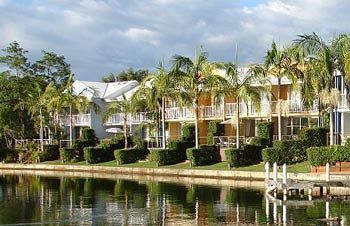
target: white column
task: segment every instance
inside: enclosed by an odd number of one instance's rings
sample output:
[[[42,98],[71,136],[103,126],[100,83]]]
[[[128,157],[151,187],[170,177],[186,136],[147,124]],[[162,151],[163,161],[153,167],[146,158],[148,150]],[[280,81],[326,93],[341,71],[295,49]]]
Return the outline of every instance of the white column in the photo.
[[[266,218],[269,219],[270,211],[269,204],[269,200],[267,196],[265,196],[265,208]]]
[[[277,182],[278,176],[277,168],[277,164],[276,161],[273,165],[273,178],[274,182]]]
[[[282,208],[282,216],[283,220],[282,218],[283,224],[283,225],[287,225],[287,206],[285,203]]]
[[[326,163],[326,171],[325,169],[326,173],[325,178],[326,182],[329,182],[330,180],[330,167],[329,163]]]
[[[266,185],[267,183],[270,178],[270,169],[269,162],[266,162],[265,165],[265,181]]]
[[[329,201],[326,201],[326,214],[325,215],[326,219],[329,219]]]

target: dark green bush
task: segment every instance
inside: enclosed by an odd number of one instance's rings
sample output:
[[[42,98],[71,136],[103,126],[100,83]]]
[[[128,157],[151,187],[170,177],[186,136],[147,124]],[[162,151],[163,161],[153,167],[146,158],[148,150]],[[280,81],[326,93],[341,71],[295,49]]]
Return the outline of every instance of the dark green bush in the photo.
[[[93,129],[89,128],[84,128],[82,131],[82,135],[81,139],[85,141],[89,141],[90,143],[89,147],[90,146],[94,146],[98,144],[98,138],[96,137],[95,132]]]
[[[114,153],[115,159],[118,165],[124,164],[137,162],[141,157],[141,153],[139,149],[134,149],[129,148],[131,149],[123,149],[115,150]]]
[[[262,148],[261,146],[251,145],[247,144],[245,145],[241,145],[240,149],[234,148],[226,149],[225,152],[226,157],[228,164],[229,162],[230,167],[235,167],[251,165],[256,164],[261,162],[262,158],[261,152]]]
[[[311,147],[319,147],[324,146],[326,145],[328,129],[326,128],[321,127],[319,128],[303,128],[300,132],[298,136],[298,139],[303,141],[306,148]]]
[[[329,157],[331,161],[329,162],[332,163],[339,162],[343,162],[350,161],[350,151],[346,146],[338,145],[330,145],[332,146],[328,146]]]
[[[60,148],[59,153],[60,151],[60,159],[64,162],[74,162],[79,160],[80,158],[80,157],[76,155],[78,154],[77,152],[74,148],[70,148],[66,147],[64,148]]]
[[[218,148],[216,146],[212,146],[206,145],[208,146],[202,146],[197,149],[198,148],[190,148],[186,150],[187,159],[190,161],[191,166],[194,166],[207,165],[215,163],[219,161],[220,157]]]
[[[315,166],[325,166],[326,163],[330,161],[331,157],[330,159],[329,151],[328,147],[311,147],[307,149],[308,162],[309,160],[310,165]]]
[[[263,149],[262,154],[263,160],[266,162],[274,163],[275,161],[278,165],[282,165],[283,163],[290,164],[300,162],[307,160],[307,155],[305,146],[303,142],[304,141],[296,140],[285,140],[287,141],[281,140],[283,141],[275,141],[273,147],[274,148],[267,148]]]
[[[193,147],[193,143],[191,142],[180,140],[173,140],[175,141],[171,141],[168,146],[169,148],[175,150],[178,156],[177,159],[178,162],[181,162],[187,159],[186,153],[186,149]]]
[[[72,147],[74,149],[75,155],[75,161],[82,161],[84,158],[84,148],[87,147],[94,146],[94,142],[86,140],[85,140],[78,139],[74,141]]]
[[[45,161],[49,161],[58,160],[60,157],[59,149],[59,145],[53,144],[49,145],[44,145],[43,148],[43,152],[40,152],[39,157],[41,162]]]
[[[270,140],[266,138],[257,136],[258,137],[253,137],[250,142],[249,144],[262,147],[263,148],[265,148],[269,146]]]
[[[183,161],[183,159],[176,150],[172,149],[152,149],[150,153],[150,158],[152,162],[154,162],[159,166],[174,164],[178,163]]]
[[[100,147],[85,147],[84,150],[84,158],[86,162],[90,164],[92,163],[96,163],[110,161],[114,159],[113,151],[109,149],[105,149]]]
[[[182,131],[182,135],[180,139],[180,140],[190,142],[192,142],[194,146],[195,138],[195,126],[190,124],[185,123],[184,125],[183,123]]]
[[[272,145],[273,137],[273,122],[259,122],[257,126],[258,128],[257,127],[258,136],[262,138],[266,138],[268,141],[268,146],[270,146]]]
[[[207,142],[209,145],[213,145],[214,143],[214,136],[220,136],[224,135],[225,131],[224,130],[224,125],[219,123],[222,121],[210,121],[208,122],[207,135]]]
[[[6,163],[13,163],[18,161],[19,157],[19,153],[21,153],[23,152],[22,149],[8,148],[2,148],[0,151],[0,161],[4,161]]]

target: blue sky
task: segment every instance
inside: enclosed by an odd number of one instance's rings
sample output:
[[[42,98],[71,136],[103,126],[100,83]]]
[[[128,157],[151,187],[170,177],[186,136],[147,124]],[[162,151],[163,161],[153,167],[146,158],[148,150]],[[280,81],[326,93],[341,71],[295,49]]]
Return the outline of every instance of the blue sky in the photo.
[[[30,60],[34,61],[40,58],[41,50],[52,51],[65,56],[70,65],[77,79],[99,81],[103,75],[113,72],[118,72],[129,67],[137,69],[145,68],[153,70],[159,61],[169,62],[172,55],[177,54],[193,57],[196,47],[201,45],[209,52],[209,56],[212,61],[233,61],[235,57],[235,46],[238,45],[238,56],[240,65],[262,62],[265,53],[273,40],[282,45],[286,45],[296,38],[298,34],[315,32],[321,35],[325,40],[329,40],[334,34],[349,32],[348,20],[350,22],[350,1],[344,0],[335,0],[331,1],[321,0],[266,0],[262,1],[224,0],[207,1],[199,0],[88,0],[0,0],[0,49],[6,48],[7,44],[15,40],[28,50]]]

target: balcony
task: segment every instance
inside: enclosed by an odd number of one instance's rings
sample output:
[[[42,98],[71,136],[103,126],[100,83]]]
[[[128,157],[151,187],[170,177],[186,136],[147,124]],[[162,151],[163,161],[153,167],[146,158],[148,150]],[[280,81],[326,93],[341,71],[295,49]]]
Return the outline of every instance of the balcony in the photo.
[[[90,126],[91,124],[91,115],[89,114],[81,114],[77,115],[72,115],[72,125],[75,126]],[[70,118],[68,114],[68,116],[60,115],[59,118],[60,123],[66,126],[69,126],[70,124]]]
[[[168,120],[179,119],[184,119],[182,120],[190,119],[194,119],[195,117],[194,113],[191,108],[185,107],[181,108],[179,107],[173,107],[171,108],[166,108],[165,118]]]
[[[135,124],[139,124],[145,122],[149,122],[150,120],[147,115],[147,112],[139,112],[133,115],[128,115],[127,118],[128,123]],[[105,124],[108,125],[121,125],[125,122],[123,122],[124,114],[122,113],[118,113],[111,115],[108,119]]]

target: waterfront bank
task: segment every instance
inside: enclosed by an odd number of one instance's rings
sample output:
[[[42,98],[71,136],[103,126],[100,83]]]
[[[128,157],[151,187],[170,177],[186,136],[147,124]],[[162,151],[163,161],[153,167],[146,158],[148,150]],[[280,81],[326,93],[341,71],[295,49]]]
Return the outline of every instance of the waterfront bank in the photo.
[[[45,175],[49,174],[52,176],[60,172],[77,173],[84,173],[93,175],[97,174],[126,175],[130,178],[130,175],[153,176],[159,176],[177,178],[203,178],[210,179],[233,180],[264,181],[265,177],[265,172],[240,171],[230,170],[215,170],[193,169],[178,169],[156,168],[118,167],[87,165],[59,165],[37,164],[18,164],[9,163],[5,164],[0,164],[0,170],[33,171],[43,172]],[[288,178],[296,180],[317,181],[323,181],[326,176],[322,173],[288,173]],[[350,174],[331,174],[331,181],[343,181],[346,185],[350,178]],[[279,177],[282,178],[282,173],[279,173]]]

